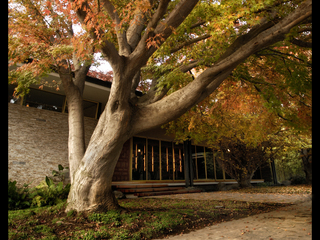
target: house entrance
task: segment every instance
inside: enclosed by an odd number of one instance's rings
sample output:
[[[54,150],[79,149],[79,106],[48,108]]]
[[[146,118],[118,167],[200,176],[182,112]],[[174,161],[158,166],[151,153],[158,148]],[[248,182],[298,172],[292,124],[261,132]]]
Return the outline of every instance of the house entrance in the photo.
[[[132,180],[184,180],[184,167],[183,148],[182,144],[177,145],[172,142],[134,137],[133,136],[132,155]]]

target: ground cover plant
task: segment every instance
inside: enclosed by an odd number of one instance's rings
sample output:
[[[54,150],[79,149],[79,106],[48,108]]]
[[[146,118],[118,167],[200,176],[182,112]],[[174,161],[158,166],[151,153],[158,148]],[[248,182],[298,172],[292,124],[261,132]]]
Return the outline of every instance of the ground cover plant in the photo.
[[[17,182],[15,181],[8,180],[8,209],[13,210],[22,209],[36,206],[40,207],[48,205],[51,206],[55,205],[61,202],[67,198],[70,190],[71,185],[69,184],[64,185],[63,183],[64,177],[62,172],[64,168],[59,163],[58,167],[58,171],[53,170],[52,173],[53,177],[57,177],[60,181],[56,184],[51,177],[46,176],[44,181],[35,187],[29,189],[29,184],[24,183],[22,187],[17,186]]]
[[[77,213],[74,211],[65,212],[66,202],[60,203],[54,206],[49,206],[19,210],[9,211],[8,222],[9,239],[147,239],[163,237],[170,235],[184,234],[196,229],[224,221],[228,221],[264,212],[268,212],[289,204],[267,203],[251,203],[236,201],[216,201],[194,200],[161,199],[143,198],[138,198],[136,199],[125,199],[119,200],[119,204],[128,211],[123,212],[117,211],[110,211],[106,213]]]

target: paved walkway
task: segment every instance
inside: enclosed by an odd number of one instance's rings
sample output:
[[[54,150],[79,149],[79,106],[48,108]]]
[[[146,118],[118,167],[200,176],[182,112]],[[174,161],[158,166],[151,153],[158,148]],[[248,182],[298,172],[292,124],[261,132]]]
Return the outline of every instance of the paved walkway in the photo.
[[[308,240],[312,239],[312,220],[311,215],[312,211],[311,200],[311,195],[285,194],[287,195],[271,194],[254,194],[238,193],[216,192],[206,193],[185,194],[181,195],[161,196],[162,197],[171,197],[180,199],[184,199],[188,198],[193,199],[202,199],[207,200],[211,199],[220,200],[224,199],[233,200],[268,202],[294,203],[294,205],[284,207],[274,211],[260,214],[236,220],[220,223],[182,235],[168,237],[171,240],[195,240],[218,239],[247,239],[258,240],[262,239],[271,240],[286,240],[297,239]]]
[[[195,193],[181,194],[169,195],[151,196],[147,198],[162,198],[185,199],[209,200],[236,200],[240,201],[259,202],[266,202],[287,203],[297,203],[302,201],[306,201],[306,199],[310,198],[311,194],[283,194],[261,193],[255,193],[253,194],[247,193],[227,192],[221,191],[214,192],[207,192]]]

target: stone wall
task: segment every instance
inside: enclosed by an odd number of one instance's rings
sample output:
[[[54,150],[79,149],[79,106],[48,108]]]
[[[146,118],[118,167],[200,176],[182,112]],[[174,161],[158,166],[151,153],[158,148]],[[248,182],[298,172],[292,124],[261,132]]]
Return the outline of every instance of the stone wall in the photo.
[[[65,167],[68,166],[68,118],[67,114],[41,109],[22,106],[8,103],[8,158],[8,178],[13,181],[16,180],[18,185],[32,182],[31,186],[35,186],[45,179],[45,176],[51,176],[52,170],[58,170],[58,163]],[[96,119],[85,117],[85,142],[88,143],[95,127],[97,123]]]

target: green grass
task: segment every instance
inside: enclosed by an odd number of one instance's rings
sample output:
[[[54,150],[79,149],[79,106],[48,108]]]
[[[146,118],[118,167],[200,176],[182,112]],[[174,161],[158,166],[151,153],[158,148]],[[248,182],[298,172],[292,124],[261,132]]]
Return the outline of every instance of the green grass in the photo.
[[[77,213],[73,211],[65,212],[65,202],[55,206],[20,210],[13,211],[9,211],[8,223],[9,239],[149,239],[184,233],[210,225],[218,222],[231,220],[262,212],[273,210],[284,204],[250,203],[250,206],[245,202],[193,200],[157,199],[148,198],[140,198],[136,199],[127,199],[119,200],[119,204],[128,210],[125,214],[118,211],[110,211],[106,213],[93,213],[89,214],[81,213]],[[225,206],[222,208],[214,208],[217,206]]]

